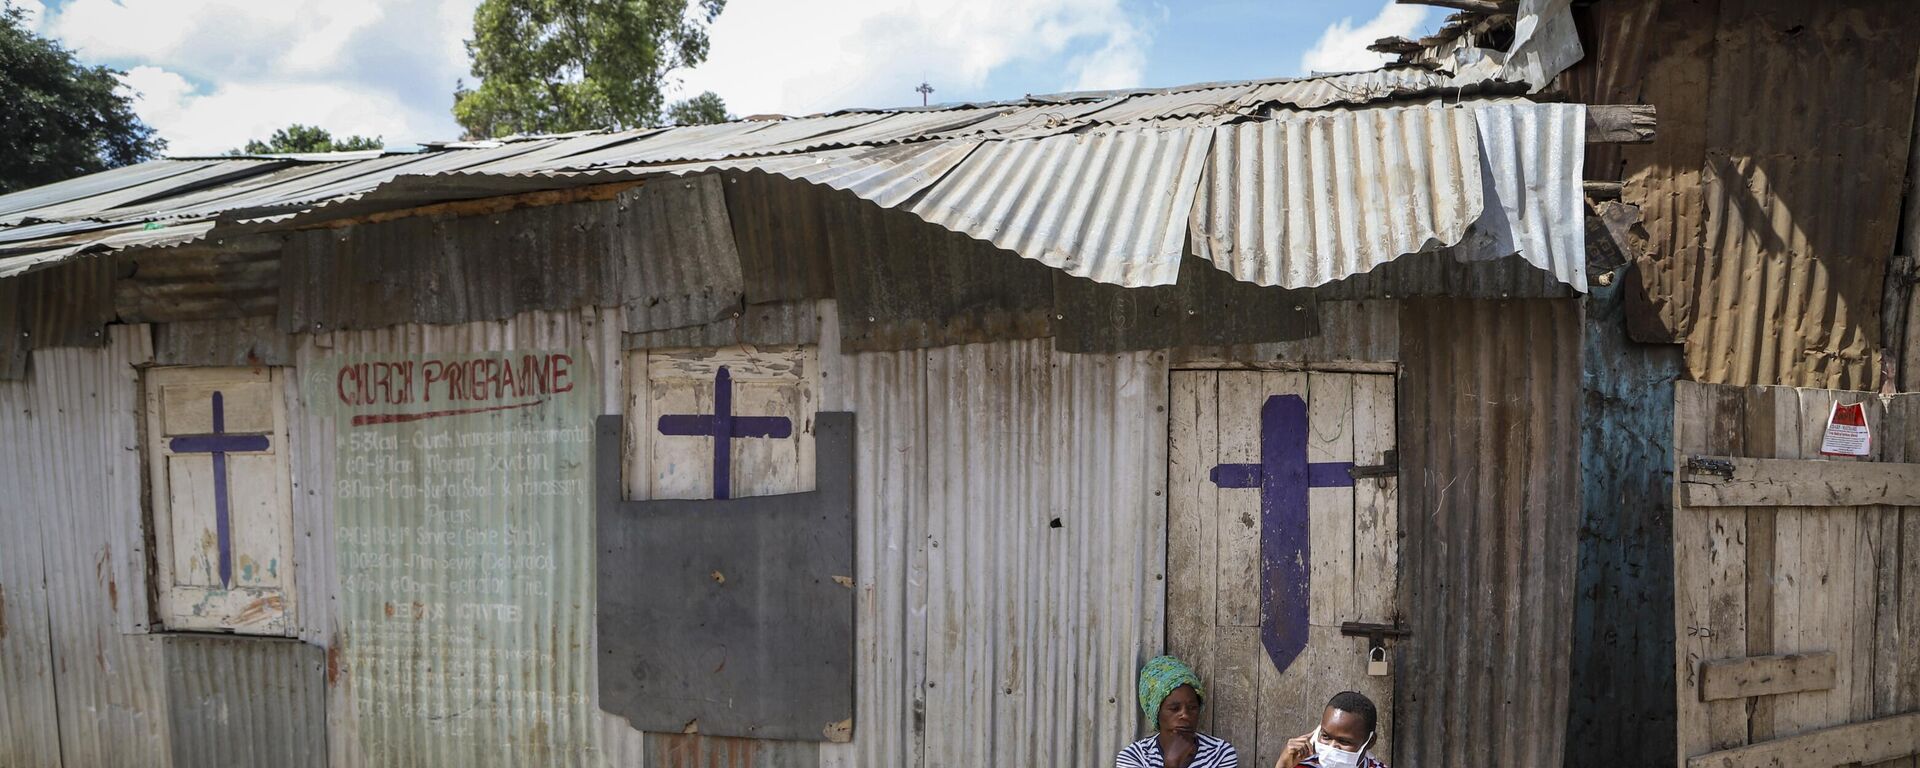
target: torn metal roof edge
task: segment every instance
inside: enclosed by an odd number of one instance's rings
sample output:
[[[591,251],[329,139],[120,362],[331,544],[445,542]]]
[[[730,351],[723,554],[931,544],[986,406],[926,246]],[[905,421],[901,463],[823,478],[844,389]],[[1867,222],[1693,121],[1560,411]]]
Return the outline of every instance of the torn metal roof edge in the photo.
[[[0,249],[0,277],[43,267],[82,253],[131,247],[158,247],[231,232],[294,229],[362,214],[656,176],[723,171],[760,172],[852,193],[879,206],[906,209],[923,219],[1082,277],[1120,285],[1160,285],[1175,279],[1202,173],[1213,155],[1216,131],[1235,123],[1307,119],[1328,124],[1327,136],[1350,136],[1376,108],[1434,110],[1512,92],[1508,67],[1480,67],[1464,78],[1435,67],[1397,65],[1369,71],[1145,88],[1032,95],[1014,101],[877,110],[845,109],[803,117],[738,120],[720,124],[428,143],[415,150],[162,161],[156,171],[108,172],[74,183],[0,197],[0,233],[45,221],[44,238],[14,238]],[[1315,175],[1340,174],[1337,158],[1366,162],[1378,152],[1333,140],[1283,149],[1277,155]],[[1235,185],[1269,185],[1300,168],[1236,168],[1232,180],[1214,180],[1216,199]],[[1472,183],[1388,164],[1396,183],[1380,185],[1389,197],[1408,194],[1407,185]],[[1207,245],[1260,283],[1277,272],[1234,254],[1238,244],[1213,234]],[[1499,163],[1527,163],[1580,151],[1571,145],[1516,153],[1504,146]],[[1531,254],[1528,259],[1576,287],[1583,276],[1565,274],[1566,254]],[[1520,0],[1523,13],[1563,11],[1566,0]],[[1497,243],[1548,242],[1495,227]],[[1264,195],[1313,195],[1312,186],[1290,185]],[[1560,61],[1556,59],[1523,72],[1530,85]],[[1380,208],[1386,201],[1368,200],[1341,218]],[[1558,132],[1543,141],[1569,141]]]
[[[924,220],[1098,282],[1136,287],[1171,284],[1190,233],[1190,217],[1205,162],[1221,162],[1213,145],[1217,127],[1236,123],[1322,126],[1276,145],[1260,162],[1291,173],[1371,164],[1396,181],[1346,198],[1317,201],[1327,217],[1359,227],[1340,236],[1343,242],[1384,244],[1399,221],[1366,213],[1393,204],[1381,194],[1431,200],[1480,190],[1480,174],[1464,173],[1488,162],[1503,164],[1502,179],[1519,175],[1548,186],[1573,185],[1557,200],[1577,199],[1581,137],[1577,130],[1529,134],[1553,146],[1515,148],[1524,141],[1504,136],[1498,149],[1484,147],[1485,136],[1471,141],[1477,161],[1458,173],[1375,155],[1353,139],[1378,134],[1362,127],[1384,114],[1447,116],[1455,110],[1447,105],[1418,105],[1287,113],[1264,119],[1240,114],[1095,126],[1017,139],[982,138],[656,165],[496,174],[453,168],[436,173],[390,175],[370,188],[306,203],[229,211],[161,234],[141,235],[119,227],[108,237],[18,259],[0,259],[0,277],[35,269],[83,252],[131,247],[163,247],[206,238],[318,225],[343,218],[456,201],[709,172],[758,172],[845,191],[884,207],[902,207]],[[1528,259],[1563,282],[1582,289],[1579,229],[1508,210],[1509,216],[1480,235],[1503,248],[1524,242],[1555,251]],[[1202,253],[1250,283],[1293,285],[1295,269],[1261,266],[1298,248],[1237,253],[1234,238],[1211,237]],[[1392,253],[1309,269],[1315,283],[1338,278],[1426,247],[1425,241],[1388,246]],[[1267,224],[1241,222],[1242,240],[1256,245],[1270,237],[1262,232],[1285,223],[1269,218]],[[1285,197],[1290,189],[1312,189],[1275,176],[1262,181],[1236,173]],[[1581,105],[1501,106],[1508,113],[1581,111]],[[1460,226],[1446,226],[1439,245],[1460,245]],[[1311,252],[1339,253],[1341,243],[1319,243]],[[1443,151],[1420,149],[1414,157],[1441,157]]]

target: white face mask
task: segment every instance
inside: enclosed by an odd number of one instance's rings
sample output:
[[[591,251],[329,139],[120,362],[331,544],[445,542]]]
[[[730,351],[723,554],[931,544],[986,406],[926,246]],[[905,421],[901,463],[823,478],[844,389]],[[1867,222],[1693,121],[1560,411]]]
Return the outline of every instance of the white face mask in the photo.
[[[1312,740],[1320,766],[1324,768],[1357,768],[1367,748],[1371,743],[1374,735],[1370,734],[1367,741],[1358,751],[1348,752],[1321,740],[1320,729],[1316,727]]]

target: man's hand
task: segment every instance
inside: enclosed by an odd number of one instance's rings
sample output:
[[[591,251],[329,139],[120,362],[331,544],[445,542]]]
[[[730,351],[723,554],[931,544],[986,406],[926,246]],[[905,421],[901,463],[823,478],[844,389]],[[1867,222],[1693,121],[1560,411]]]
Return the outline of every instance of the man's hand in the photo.
[[[1295,768],[1316,752],[1312,743],[1313,733],[1310,732],[1289,740],[1279,759],[1275,764],[1275,768]]]
[[[1160,739],[1163,761],[1166,768],[1187,768],[1191,763],[1197,751],[1197,739],[1192,732],[1174,730],[1161,733]]]

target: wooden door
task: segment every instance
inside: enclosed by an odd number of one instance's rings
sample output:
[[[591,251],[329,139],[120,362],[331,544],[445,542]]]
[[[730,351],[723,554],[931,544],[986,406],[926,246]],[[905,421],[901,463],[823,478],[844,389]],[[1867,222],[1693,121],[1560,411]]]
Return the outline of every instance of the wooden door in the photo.
[[[1368,675],[1370,640],[1342,634],[1342,622],[1395,624],[1398,541],[1395,477],[1389,467],[1395,442],[1394,381],[1390,375],[1244,371],[1174,371],[1171,388],[1167,624],[1169,652],[1193,664],[1209,688],[1204,727],[1237,745],[1243,765],[1272,765],[1287,740],[1313,729],[1328,698],[1343,690],[1358,690],[1376,702],[1381,718],[1375,755],[1391,762],[1392,677]]]

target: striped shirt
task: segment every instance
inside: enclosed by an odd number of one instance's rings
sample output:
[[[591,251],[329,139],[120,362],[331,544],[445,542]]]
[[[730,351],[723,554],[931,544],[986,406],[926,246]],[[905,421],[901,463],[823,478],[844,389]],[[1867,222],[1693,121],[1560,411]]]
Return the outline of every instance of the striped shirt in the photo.
[[[1193,759],[1189,764],[1189,768],[1238,768],[1237,753],[1234,747],[1226,741],[1206,734],[1196,734],[1196,751]],[[1128,745],[1118,753],[1115,763],[1116,768],[1164,768],[1164,762],[1156,734]]]

